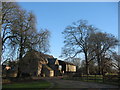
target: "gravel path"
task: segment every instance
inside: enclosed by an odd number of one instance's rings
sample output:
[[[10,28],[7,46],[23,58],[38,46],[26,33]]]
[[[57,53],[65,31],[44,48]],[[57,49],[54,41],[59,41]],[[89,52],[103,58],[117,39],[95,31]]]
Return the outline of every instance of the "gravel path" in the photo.
[[[64,80],[57,78],[43,78],[49,82],[51,82],[52,86],[49,88],[115,88],[113,89],[111,90],[115,90],[114,89],[116,90],[116,89],[119,90],[120,90],[120,88],[118,88],[118,86],[103,84],[88,82],[77,81],[69,80]]]

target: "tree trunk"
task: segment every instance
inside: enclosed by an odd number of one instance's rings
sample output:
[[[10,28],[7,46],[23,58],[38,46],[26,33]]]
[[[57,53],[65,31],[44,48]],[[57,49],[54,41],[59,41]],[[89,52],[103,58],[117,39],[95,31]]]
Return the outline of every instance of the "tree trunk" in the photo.
[[[98,74],[101,75],[101,64],[100,59],[98,54],[97,58],[98,64]]]
[[[101,46],[99,42],[97,44],[97,48],[96,55],[97,53],[96,57],[97,56],[98,68],[98,75],[101,75],[101,61],[100,54]]]
[[[105,59],[105,54],[100,56],[102,57],[100,58],[101,60],[101,75],[104,75],[105,74],[104,69],[105,69],[104,66],[104,62],[103,62]]]
[[[21,68],[20,70],[22,60],[23,52],[23,43],[22,45],[23,41],[23,38],[21,34],[20,46],[20,47],[19,60],[18,66],[18,70],[17,77],[19,78],[21,75]]]
[[[118,67],[118,84],[120,88],[120,67]]]
[[[86,67],[86,74],[89,75],[89,64],[87,56],[87,53],[85,51],[85,55]]]

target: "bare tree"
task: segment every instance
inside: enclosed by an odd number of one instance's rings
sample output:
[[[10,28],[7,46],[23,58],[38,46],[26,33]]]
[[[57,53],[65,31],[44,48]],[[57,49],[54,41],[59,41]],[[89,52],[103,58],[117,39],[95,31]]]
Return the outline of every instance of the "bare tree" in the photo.
[[[103,70],[105,62],[104,60],[106,60],[106,56],[109,51],[114,48],[116,48],[114,47],[118,44],[118,40],[111,34],[104,33],[100,32],[98,32],[91,34],[91,35],[89,39],[90,44],[91,48],[92,51],[93,49],[92,55],[95,56],[98,63],[98,66],[99,74],[103,74]]]
[[[77,66],[77,69],[79,69],[81,64],[80,61],[82,60],[79,58],[73,58],[71,62]]]
[[[2,19],[0,20],[2,20],[0,24],[1,26],[2,24],[1,38],[2,36],[2,51],[4,51],[7,44],[6,45],[7,40],[8,40],[15,37],[16,36],[12,36],[11,33],[11,26],[13,23],[13,22],[16,18],[17,12],[16,12],[19,8],[17,4],[12,2],[2,2],[2,8],[1,17]]]
[[[115,66],[113,67],[117,69],[119,76],[120,74],[120,55],[118,55],[115,51],[113,54],[113,60],[112,65]]]
[[[28,46],[29,44],[28,43],[30,40],[30,38],[35,31],[36,31],[35,28],[35,18],[33,14],[31,13],[27,13],[26,11],[19,8],[19,9],[16,10],[17,14],[16,12],[16,17],[13,18],[16,18],[12,21],[10,29],[12,30],[9,31],[11,36],[15,38],[9,38],[8,45],[8,46],[12,46],[10,47],[14,48],[15,51],[18,51],[19,55],[19,62],[21,61],[23,56],[25,53],[25,52],[29,46]],[[11,48],[10,50],[12,50]],[[18,71],[19,73],[19,70]],[[19,77],[19,74],[18,75]]]
[[[88,50],[90,49],[89,45],[89,41],[88,40],[91,34],[95,32],[93,31],[95,31],[98,29],[92,26],[93,25],[89,25],[88,26],[87,21],[83,20],[81,20],[75,23],[73,23],[73,25],[66,27],[66,28],[63,33],[65,36],[65,42],[64,40],[65,45],[63,49],[62,56],[65,57],[74,57],[82,52],[84,53],[86,65],[86,73],[88,76],[89,72],[89,63],[92,59],[93,58],[88,58],[89,53],[92,53]]]
[[[12,48],[14,48],[13,51],[17,51],[19,55],[18,57],[19,59],[19,63],[18,65],[20,66],[22,61],[22,57],[25,55],[28,50],[35,49],[42,52],[42,51],[46,52],[49,51],[49,40],[50,32],[47,30],[41,30],[38,32],[37,33],[36,26],[36,22],[35,17],[32,12],[28,12],[20,8],[19,7],[16,3],[5,2],[4,4],[3,2],[2,15],[2,44],[4,49],[5,45],[7,47],[11,47],[10,51],[11,50],[12,52]],[[18,78],[20,74],[20,70],[18,66]],[[7,41],[7,45],[6,43]],[[16,55],[16,52],[15,53]]]
[[[32,37],[31,41],[32,39],[33,41],[31,44],[31,49],[33,49],[37,51],[42,52],[44,53],[49,52],[49,46],[50,48],[49,41],[50,33],[47,29],[45,30],[42,29],[38,32],[37,32],[36,36]]]
[[[81,59],[76,57],[74,58],[69,58],[64,60],[71,63],[72,63],[77,66],[76,69],[78,70],[80,68],[81,64],[80,61],[81,63]]]
[[[35,29],[35,24],[34,26],[35,22],[34,24],[35,20],[34,15],[32,13],[28,13],[24,10],[19,9],[17,12],[18,14],[16,19],[13,23],[11,28],[12,30],[11,29],[12,36],[15,36],[15,38],[11,38],[10,41],[9,45],[13,46],[11,47],[16,46],[19,51],[19,60],[22,59],[23,55],[25,54],[25,50],[29,47],[30,38],[32,35],[36,30]]]

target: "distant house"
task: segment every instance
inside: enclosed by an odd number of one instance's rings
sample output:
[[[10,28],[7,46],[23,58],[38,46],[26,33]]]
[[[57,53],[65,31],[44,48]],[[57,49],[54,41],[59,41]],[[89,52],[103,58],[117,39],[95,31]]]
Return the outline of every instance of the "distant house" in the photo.
[[[58,60],[60,66],[61,65],[62,66],[62,70],[60,70],[64,73],[75,73],[76,71],[76,65],[75,65],[71,63],[60,60]]]
[[[2,76],[5,77],[5,76],[8,77],[16,77],[17,75],[17,70],[18,68],[17,61],[6,61],[2,63]]]

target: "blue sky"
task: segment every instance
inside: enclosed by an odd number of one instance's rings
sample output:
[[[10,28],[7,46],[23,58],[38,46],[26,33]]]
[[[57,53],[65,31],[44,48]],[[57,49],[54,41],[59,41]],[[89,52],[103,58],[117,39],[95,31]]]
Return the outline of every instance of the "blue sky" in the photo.
[[[81,19],[88,20],[88,23],[93,25],[94,26],[98,28],[102,31],[104,32],[111,33],[116,36],[118,36],[118,3],[116,2],[75,2],[77,3],[69,2],[33,2],[35,3],[27,2],[19,2],[18,4],[24,9],[28,11],[32,11],[36,16],[37,24],[37,29],[40,30],[41,28],[46,29],[47,29],[51,32],[50,43],[50,54],[57,58],[62,59],[58,57],[61,55],[61,49],[64,45],[63,40],[64,42],[64,37],[61,32],[63,32],[66,26],[73,24],[71,23],[77,21]]]

